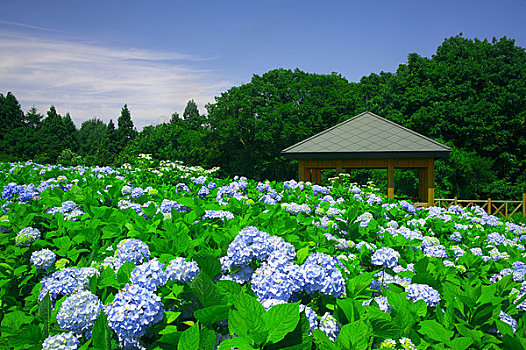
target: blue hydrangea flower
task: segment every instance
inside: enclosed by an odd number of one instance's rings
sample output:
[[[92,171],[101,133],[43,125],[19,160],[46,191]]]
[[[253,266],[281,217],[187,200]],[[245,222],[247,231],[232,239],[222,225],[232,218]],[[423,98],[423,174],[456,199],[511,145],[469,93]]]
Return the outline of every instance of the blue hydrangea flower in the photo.
[[[133,188],[131,192],[131,197],[133,198],[137,198],[143,195],[144,194],[144,190],[142,188],[138,187],[134,188]]]
[[[494,233],[491,233],[487,236],[486,241],[488,243],[492,243],[498,245],[502,244],[506,241],[506,237],[496,232],[492,232]]]
[[[223,269],[226,274],[223,274],[220,279],[223,280],[230,280],[235,282],[239,284],[241,284],[249,282],[252,278],[254,271],[250,266],[240,266],[234,271],[236,272],[228,273],[230,267],[226,268],[228,269]],[[227,265],[224,262],[227,257],[223,257],[222,264],[222,268]]]
[[[285,181],[283,184],[283,188],[286,189],[290,189],[292,190],[298,188],[301,190],[303,190],[303,185],[302,185],[294,180],[288,180],[290,181]]]
[[[383,247],[377,250],[376,250],[371,259],[372,264],[379,266],[384,266],[391,269],[397,266],[400,255],[397,251],[391,248],[387,247]]]
[[[299,307],[299,313],[304,312],[309,322],[310,328],[311,332],[312,331],[318,328],[318,321],[316,312],[311,308],[311,307],[300,304]]]
[[[184,258],[178,257],[173,259],[170,263],[166,268],[166,277],[171,280],[175,280],[184,283],[188,283],[192,281],[199,272],[200,270],[196,262],[194,261],[187,262]]]
[[[25,227],[19,232],[15,238],[15,241],[17,245],[24,246],[28,246],[36,240],[40,238],[41,236],[40,232],[38,229],[31,227]]]
[[[190,193],[191,191],[189,187],[184,183],[178,183],[176,186],[176,192],[179,193],[177,192],[185,191],[186,193]]]
[[[131,261],[137,265],[142,263],[150,259],[150,252],[148,246],[143,242],[137,239],[124,239],[117,245],[116,256],[118,260],[121,265],[127,261]]]
[[[200,176],[198,177],[191,177],[190,180],[194,183],[199,185],[203,185],[206,181],[208,179],[204,176]]]
[[[56,258],[56,254],[50,250],[46,248],[42,249],[43,250],[33,252],[30,259],[30,262],[35,265],[37,269],[43,269],[45,270],[49,268],[54,263]]]
[[[316,196],[320,193],[324,195],[330,195],[330,189],[324,186],[317,185],[313,185],[312,188],[314,195],[315,196]]]
[[[424,248],[423,253],[425,255],[429,257],[433,257],[444,258],[448,257],[447,253],[446,252],[445,246],[441,245],[437,245],[435,246],[428,246]]]
[[[516,331],[517,321],[511,316],[507,314],[501,310],[499,317],[500,320],[507,324],[512,328],[514,334]]]
[[[114,300],[110,304],[103,306],[103,308],[108,317],[109,326],[116,332],[120,339],[129,339],[138,338],[144,335],[148,326],[158,322],[163,318],[164,312],[163,305],[159,296],[148,290],[137,285],[126,285],[123,289],[116,294]]]
[[[375,297],[374,299],[378,305],[381,311],[386,312],[390,312],[393,310],[392,309],[388,302],[386,297]],[[368,305],[369,305],[372,303],[373,299],[369,299],[371,300],[366,300],[361,304],[365,306]]]
[[[210,195],[210,189],[208,187],[204,186],[202,186],[200,190],[198,192],[198,196],[202,198],[208,195],[209,193]]]
[[[405,288],[408,293],[406,298],[411,299],[415,302],[419,300],[424,300],[428,306],[435,307],[439,304],[441,299],[438,291],[431,287],[427,285],[423,284],[418,284],[414,283]]]
[[[204,215],[202,216],[201,220],[210,220],[219,219],[223,221],[234,219],[234,215],[230,212],[229,211],[217,210],[206,210]]]
[[[88,279],[86,274],[82,271],[75,267],[64,268],[55,272],[49,276],[44,277],[41,281],[42,287],[39,297],[41,301],[49,292],[51,300],[55,300],[65,295],[69,295],[77,291],[85,289],[88,285]]]
[[[322,331],[328,336],[330,340],[334,342],[339,334],[341,329],[340,325],[338,323],[334,317],[329,313],[327,311],[321,318],[319,322],[319,326],[318,328]]]
[[[303,279],[301,275],[301,268],[297,265],[293,263],[284,254],[277,254],[273,256],[252,274],[251,288],[263,303],[266,300],[281,300],[287,303],[294,292],[299,292],[303,287]]]
[[[306,204],[288,203],[283,203],[282,206],[288,212],[293,215],[298,215],[301,211],[301,213],[310,214],[311,210],[311,208]]]
[[[44,341],[42,345],[42,350],[76,350],[79,345],[79,336],[71,332],[63,333],[52,336],[48,336]]]
[[[302,272],[305,283],[304,288],[305,292],[309,293],[319,293],[333,296],[337,298],[341,297],[345,290],[345,283],[341,271],[335,267],[340,264],[337,259],[329,255],[322,253],[312,253],[306,260],[302,266]]]
[[[151,291],[155,291],[158,286],[165,284],[167,278],[166,274],[163,270],[163,265],[155,258],[138,266],[133,269],[130,276],[130,282],[137,285],[147,289]]]
[[[71,331],[77,334],[86,334],[90,335],[93,326],[101,310],[101,303],[97,296],[88,291],[81,291],[67,297],[62,304],[57,314],[57,321],[60,327],[63,329]]]
[[[175,201],[167,199],[163,199],[160,206],[160,211],[164,214],[169,214],[171,213],[171,209],[173,208],[177,211],[183,213],[187,213],[191,211],[191,208],[181,205]]]

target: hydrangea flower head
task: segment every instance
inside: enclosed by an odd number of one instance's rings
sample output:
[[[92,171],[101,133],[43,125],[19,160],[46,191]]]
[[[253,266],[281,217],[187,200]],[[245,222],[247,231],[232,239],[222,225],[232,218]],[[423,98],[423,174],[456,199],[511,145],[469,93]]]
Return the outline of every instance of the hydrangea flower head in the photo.
[[[308,293],[319,293],[333,296],[337,298],[343,295],[345,291],[345,283],[341,271],[335,267],[341,263],[335,258],[329,255],[322,253],[312,253],[306,260],[302,266],[302,271],[305,283],[304,290]]]
[[[57,314],[57,321],[60,327],[63,329],[71,331],[77,334],[90,334],[93,326],[101,310],[101,303],[97,296],[96,296],[89,291],[81,291],[67,297],[62,304]]]
[[[130,261],[136,264],[142,264],[145,260],[149,260],[150,256],[150,252],[148,246],[143,242],[137,239],[124,239],[117,245],[116,256],[120,263],[123,264],[127,261]]]
[[[439,304],[441,299],[438,291],[431,287],[425,284],[418,284],[414,283],[405,288],[408,293],[406,298],[411,299],[415,302],[419,300],[424,300],[428,306],[435,307]]]
[[[88,278],[82,271],[75,267],[70,268],[66,268],[56,271],[49,276],[44,277],[41,281],[42,287],[39,298],[41,301],[49,292],[51,300],[55,300],[64,295],[69,295],[77,291],[84,289],[88,286]]]
[[[171,280],[175,280],[184,283],[188,283],[193,280],[200,270],[196,262],[194,261],[187,262],[183,257],[174,258],[166,268],[166,277]]]
[[[387,247],[383,247],[377,250],[376,250],[371,259],[372,264],[379,266],[384,266],[391,269],[397,266],[400,255],[397,251],[391,248]]]
[[[22,246],[28,246],[36,240],[40,238],[41,234],[39,230],[35,228],[31,227],[25,227],[18,233],[15,239],[16,244]]]
[[[79,345],[79,341],[78,336],[72,332],[63,333],[52,336],[48,336],[44,341],[42,345],[42,350],[76,350]]]
[[[33,252],[30,259],[30,262],[35,265],[37,269],[41,269],[45,270],[52,266],[55,261],[56,257],[56,254],[50,250],[46,248],[42,249],[43,250]]]
[[[155,258],[138,266],[133,269],[130,276],[130,282],[140,286],[151,291],[155,291],[158,286],[165,284],[167,279],[166,274],[163,270],[163,265]]]
[[[164,312],[163,305],[160,298],[152,292],[137,285],[126,285],[123,289],[116,294],[114,300],[110,304],[103,306],[104,310],[108,317],[109,326],[116,332],[120,339],[138,338],[145,334],[147,327],[158,322],[163,318]]]
[[[340,325],[338,323],[334,317],[329,313],[327,311],[321,318],[319,322],[319,326],[318,328],[322,331],[328,336],[330,340],[334,342],[339,334],[341,329]]]

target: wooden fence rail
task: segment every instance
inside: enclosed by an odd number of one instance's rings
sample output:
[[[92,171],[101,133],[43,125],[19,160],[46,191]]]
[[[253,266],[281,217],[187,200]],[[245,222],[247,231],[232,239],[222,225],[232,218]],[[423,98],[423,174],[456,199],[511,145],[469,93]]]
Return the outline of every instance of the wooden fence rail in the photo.
[[[526,217],[526,194],[522,194],[522,200],[517,201],[495,200],[489,198],[486,200],[461,200],[456,197],[452,199],[434,199],[434,205],[439,207],[448,208],[453,205],[459,205],[466,208],[478,205],[488,213],[496,216],[499,215],[505,218],[508,218],[516,213],[520,213],[522,210],[522,215]]]

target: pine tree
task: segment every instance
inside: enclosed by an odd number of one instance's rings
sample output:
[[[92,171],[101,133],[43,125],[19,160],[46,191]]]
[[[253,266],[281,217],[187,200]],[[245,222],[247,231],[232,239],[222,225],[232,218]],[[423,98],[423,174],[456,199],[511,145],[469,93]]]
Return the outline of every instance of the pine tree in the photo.
[[[200,116],[199,111],[196,104],[192,98],[187,104],[183,113],[184,123],[187,128],[193,130],[198,130],[202,125],[204,121],[204,117]]]
[[[127,143],[135,137],[137,133],[134,127],[133,121],[131,119],[131,115],[129,110],[126,104],[125,104],[121,111],[121,115],[118,119],[117,138],[117,143],[121,151],[125,147]]]

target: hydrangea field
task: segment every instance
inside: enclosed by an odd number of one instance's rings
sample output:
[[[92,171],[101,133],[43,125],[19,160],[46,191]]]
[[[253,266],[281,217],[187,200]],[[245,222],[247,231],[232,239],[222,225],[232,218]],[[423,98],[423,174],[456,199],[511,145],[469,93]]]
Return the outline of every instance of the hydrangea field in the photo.
[[[294,182],[259,182],[241,177],[220,180],[212,171],[170,163],[149,165],[148,157],[143,157],[143,167],[101,168],[45,166],[32,163],[0,164],[1,206],[0,237],[0,348],[10,349],[295,349],[526,349],[526,226],[493,217],[479,208],[415,208],[411,203],[384,198],[372,185],[359,187],[344,177],[332,179],[329,187]]]

